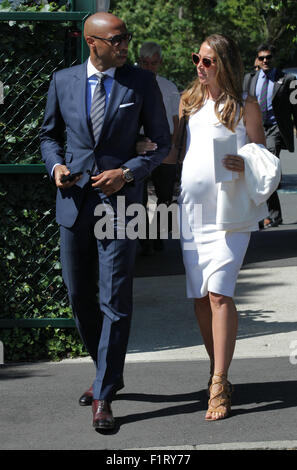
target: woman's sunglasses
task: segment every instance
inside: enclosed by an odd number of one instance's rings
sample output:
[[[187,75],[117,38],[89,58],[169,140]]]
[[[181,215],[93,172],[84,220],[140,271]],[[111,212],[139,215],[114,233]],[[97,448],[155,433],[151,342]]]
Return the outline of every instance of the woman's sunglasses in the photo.
[[[202,63],[204,67],[209,68],[212,64],[216,62],[216,59],[212,59],[205,57],[201,59],[198,53],[192,53],[192,60],[194,64],[195,65],[197,66],[201,60]]]

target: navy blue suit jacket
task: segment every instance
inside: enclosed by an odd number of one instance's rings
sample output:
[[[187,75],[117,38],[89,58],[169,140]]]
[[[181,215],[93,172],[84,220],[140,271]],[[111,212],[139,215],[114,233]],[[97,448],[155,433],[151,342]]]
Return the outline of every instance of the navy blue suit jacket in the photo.
[[[42,157],[51,176],[54,164],[65,164],[72,173],[83,171],[83,177],[71,189],[57,189],[56,218],[58,223],[68,228],[74,224],[80,209],[84,193],[83,188],[88,183],[95,159],[99,170],[117,169],[123,164],[132,170],[135,178],[133,183],[126,184],[116,195],[125,195],[127,204],[142,201],[143,181],[151,172],[167,155],[171,146],[169,128],[161,93],[154,75],[139,68],[127,65],[116,69],[115,75],[100,137],[98,142],[94,142],[87,115],[86,103],[87,83],[87,63],[61,70],[54,74],[50,84],[44,119],[40,134]],[[136,155],[135,147],[140,126],[144,127],[145,135],[158,144],[158,149],[144,156]]]

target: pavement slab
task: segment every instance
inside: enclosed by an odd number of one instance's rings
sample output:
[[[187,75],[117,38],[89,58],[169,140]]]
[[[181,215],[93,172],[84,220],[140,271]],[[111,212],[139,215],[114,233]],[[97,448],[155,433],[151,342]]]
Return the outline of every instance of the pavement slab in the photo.
[[[149,257],[137,256],[134,287],[134,311],[125,369],[125,388],[119,392],[112,406],[117,424],[114,432],[98,433],[92,427],[91,407],[80,407],[77,400],[93,381],[94,367],[89,357],[63,360],[59,362],[9,363],[0,368],[1,407],[0,412],[0,450],[70,450],[129,451],[165,451],[191,452],[206,450],[296,450],[297,362],[297,315],[296,292],[297,270],[297,226],[296,193],[281,190],[280,194],[284,223],[276,228],[253,233],[238,281],[235,296],[239,317],[238,338],[229,378],[236,388],[232,397],[232,414],[230,418],[216,422],[205,422],[204,417],[207,405],[206,388],[209,376],[209,364],[193,312],[193,301],[185,297],[185,274],[178,240],[167,240],[164,251]],[[282,151],[281,158],[283,172],[294,179],[296,174],[296,156]]]
[[[113,403],[113,409],[117,422],[116,430],[111,433],[102,434],[92,429],[91,407],[79,407],[78,398],[84,389],[91,381],[93,373],[93,364],[89,362],[40,363],[8,365],[1,370],[1,397],[6,406],[0,409],[1,431],[1,449],[30,450],[99,450],[168,448],[179,449],[183,446],[197,447],[244,443],[254,446],[263,441],[268,448],[270,442],[289,442],[296,447],[297,366],[291,364],[289,358],[266,358],[234,359],[230,372],[230,379],[234,384],[232,414],[230,418],[214,423],[205,422],[204,418],[207,402],[206,387],[208,379],[208,362],[204,360],[194,361],[127,363],[125,367],[125,386]]]

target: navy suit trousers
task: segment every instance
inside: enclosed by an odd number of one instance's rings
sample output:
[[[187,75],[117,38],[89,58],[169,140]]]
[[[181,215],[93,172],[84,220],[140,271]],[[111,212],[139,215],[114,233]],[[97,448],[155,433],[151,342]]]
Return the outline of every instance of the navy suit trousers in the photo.
[[[118,221],[116,206],[117,196],[107,197],[100,192],[88,187],[85,191],[84,200],[77,219],[73,227],[69,228],[60,226],[61,244],[61,257],[63,278],[66,285],[76,324],[84,344],[96,366],[96,378],[93,385],[93,399],[112,400],[118,384],[122,377],[129,335],[132,311],[133,272],[137,244],[137,240],[123,239],[117,239]],[[113,215],[111,219],[114,226],[115,235],[114,239],[107,238],[97,239],[94,233],[95,224],[101,218],[94,215],[95,207],[99,204],[104,204],[108,212],[113,207]]]
[[[280,134],[279,129],[277,125],[274,125],[269,127],[265,127],[266,146],[268,150],[272,153],[279,159],[280,153],[282,148],[284,148],[284,143]],[[280,202],[277,191],[276,191],[268,198],[267,202],[269,213],[269,215],[273,220],[277,218],[282,218],[282,214]]]

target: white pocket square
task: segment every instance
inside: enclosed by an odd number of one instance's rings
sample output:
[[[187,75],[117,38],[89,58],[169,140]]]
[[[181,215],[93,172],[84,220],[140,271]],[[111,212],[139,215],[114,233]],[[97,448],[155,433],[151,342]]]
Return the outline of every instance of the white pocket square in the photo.
[[[135,104],[136,103],[131,102],[133,103],[125,103],[120,105],[119,108],[122,108],[131,106]]]

